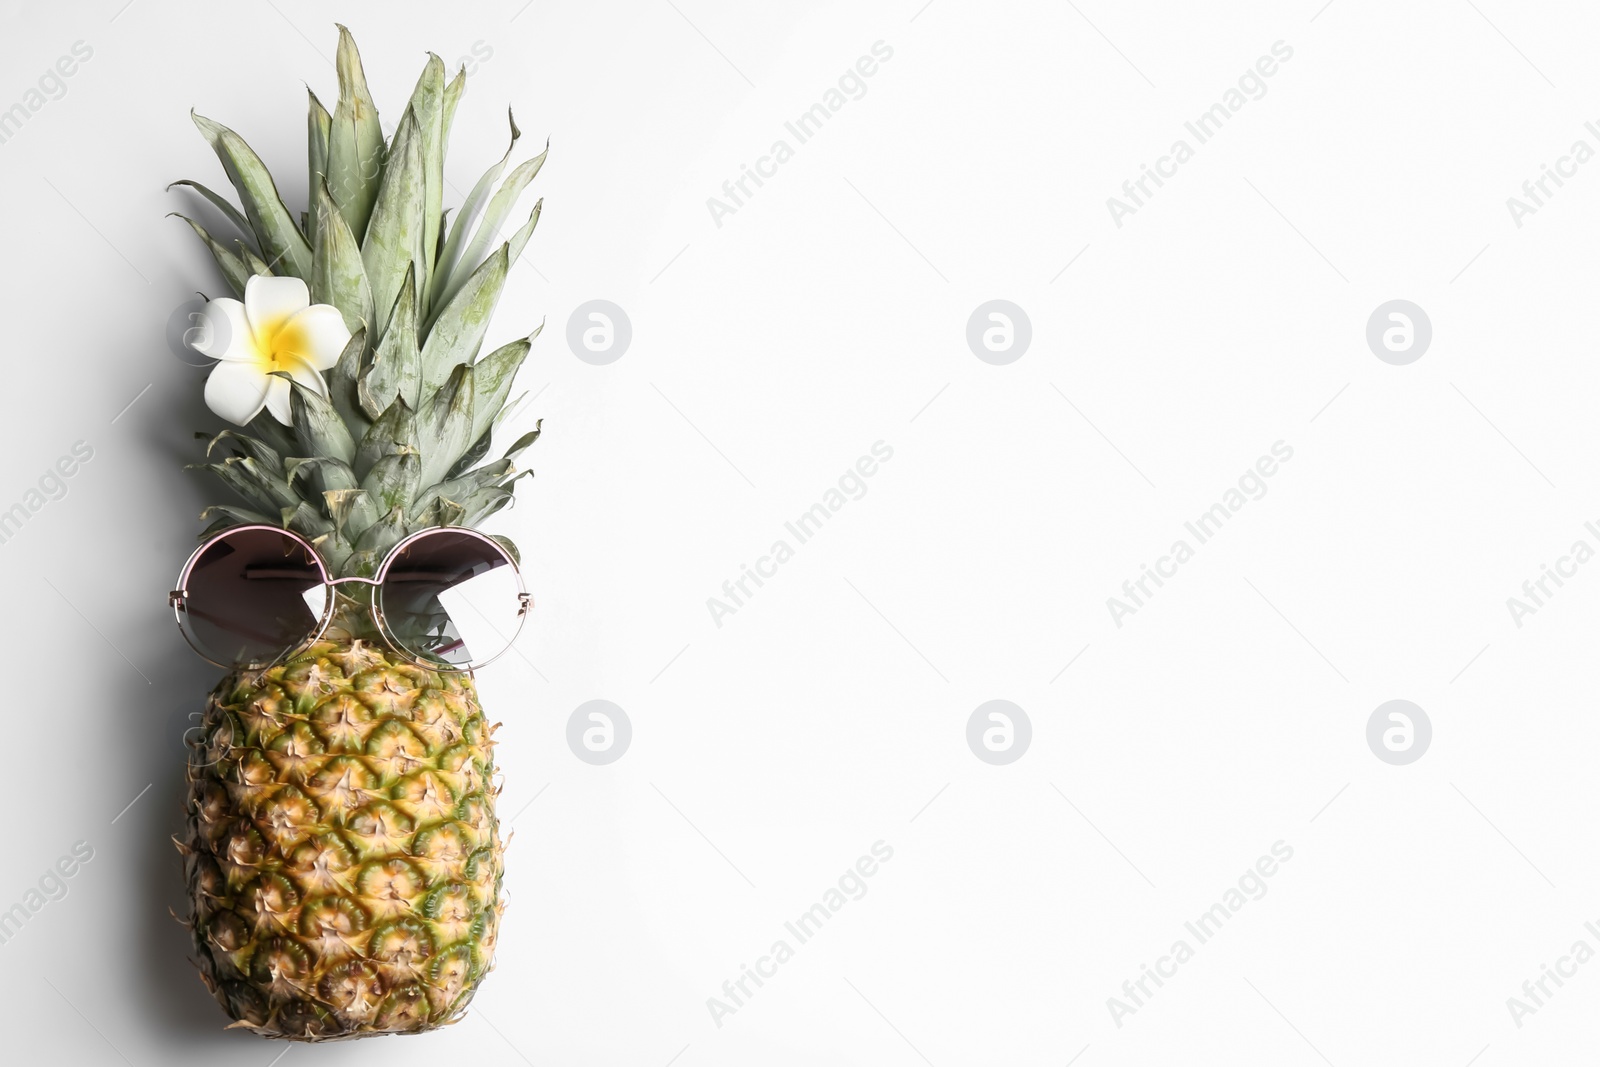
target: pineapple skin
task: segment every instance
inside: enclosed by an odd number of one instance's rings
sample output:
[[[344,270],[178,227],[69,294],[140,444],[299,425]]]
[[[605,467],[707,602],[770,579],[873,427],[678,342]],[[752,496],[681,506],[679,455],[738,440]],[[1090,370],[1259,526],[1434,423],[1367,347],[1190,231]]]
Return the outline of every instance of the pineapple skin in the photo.
[[[458,1018],[490,968],[502,914],[503,849],[496,817],[492,734],[470,674],[434,672],[395,658],[381,645],[334,628],[327,637],[268,670],[232,672],[211,692],[188,765],[187,830],[181,842],[196,960],[202,979],[236,1025],[268,1037],[310,1041],[433,1030]]]

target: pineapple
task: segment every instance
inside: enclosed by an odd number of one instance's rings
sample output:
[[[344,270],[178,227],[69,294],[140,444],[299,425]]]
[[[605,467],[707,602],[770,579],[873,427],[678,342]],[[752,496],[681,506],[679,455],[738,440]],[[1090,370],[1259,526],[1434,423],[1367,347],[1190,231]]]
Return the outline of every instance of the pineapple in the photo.
[[[482,711],[471,675],[429,670],[398,657],[373,630],[362,585],[340,586],[334,623],[316,643],[267,669],[234,671],[210,693],[189,763],[186,833],[175,840],[182,855],[196,960],[204,983],[237,1025],[269,1037],[309,1041],[434,1029],[458,1018],[491,965],[502,913],[503,841],[495,810],[493,727]],[[253,275],[289,275],[305,280],[314,303],[335,305],[353,336],[326,378],[328,396],[294,383],[289,426],[263,411],[244,427],[210,437],[204,463],[239,500],[205,509],[206,535],[242,523],[280,524],[310,539],[334,576],[371,576],[388,548],[419,528],[474,525],[510,502],[518,457],[539,435],[536,427],[498,459],[484,461],[518,369],[538,332],[478,358],[485,331],[508,272],[536,226],[542,202],[508,239],[499,229],[544,161],[541,153],[500,180],[511,152],[489,169],[448,227],[442,210],[443,158],[465,71],[446,83],[442,61],[432,55],[387,144],[353,40],[341,26],[337,65],[340,95],[332,115],[310,95],[308,210],[295,222],[258,156],[232,130],[197,115],[193,119],[220,159],[243,207],[188,181],[240,231],[226,242],[188,218],[236,296]]]

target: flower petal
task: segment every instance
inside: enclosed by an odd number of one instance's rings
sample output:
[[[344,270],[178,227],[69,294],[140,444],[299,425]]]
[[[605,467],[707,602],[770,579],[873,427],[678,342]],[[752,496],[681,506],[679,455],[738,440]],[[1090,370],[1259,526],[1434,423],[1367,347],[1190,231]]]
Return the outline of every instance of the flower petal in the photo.
[[[334,366],[351,337],[342,315],[334,305],[320,304],[308,307],[289,320],[275,338],[273,352],[277,358],[291,357],[304,362],[316,370],[328,370]]]
[[[201,313],[201,324],[185,332],[184,338],[195,351],[214,359],[238,361],[255,360],[256,354],[244,304],[232,298],[218,298],[209,302]]]
[[[300,384],[324,397],[329,396],[326,382],[319,371],[310,364],[299,359],[281,359],[279,368],[288,373]]]
[[[244,303],[248,319],[259,347],[267,351],[271,340],[287,320],[310,305],[309,289],[303,280],[292,277],[274,277],[255,275],[246,282]]]
[[[268,375],[267,379],[269,383],[265,396],[265,406],[277,421],[285,425],[292,425],[290,398],[292,388],[288,380],[276,375]]]
[[[215,366],[207,379],[204,396],[208,407],[218,415],[237,425],[246,425],[259,413],[268,397],[270,382],[274,380],[263,374],[254,364],[239,362],[222,362]]]

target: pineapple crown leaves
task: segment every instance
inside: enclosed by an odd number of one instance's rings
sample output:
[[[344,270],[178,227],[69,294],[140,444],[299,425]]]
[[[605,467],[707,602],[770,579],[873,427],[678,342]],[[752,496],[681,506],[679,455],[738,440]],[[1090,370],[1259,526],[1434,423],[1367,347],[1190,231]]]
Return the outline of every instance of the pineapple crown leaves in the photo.
[[[465,86],[464,69],[447,81],[443,61],[431,53],[391,139],[386,141],[354,41],[342,25],[336,62],[340,94],[331,112],[308,90],[307,208],[294,218],[260,157],[230,128],[192,112],[193,122],[216,153],[240,206],[196,181],[173,182],[207,200],[234,233],[214,235],[192,217],[179,214],[208,249],[234,297],[254,275],[289,275],[306,281],[313,302],[337,307],[352,337],[334,367],[323,373],[327,396],[291,378],[291,426],[263,411],[245,428],[207,436],[205,461],[190,466],[211,471],[241,502],[205,508],[205,537],[235,524],[281,525],[309,538],[338,573],[370,573],[386,549],[414,530],[437,525],[474,525],[511,502],[519,455],[539,436],[538,428],[520,438],[501,458],[487,461],[494,429],[505,413],[513,381],[540,330],[479,356],[509,270],[534,232],[542,210],[542,199],[508,238],[503,229],[547,157],[549,147],[505,173],[521,133],[509,112],[510,143],[446,224],[443,166],[452,119]]]

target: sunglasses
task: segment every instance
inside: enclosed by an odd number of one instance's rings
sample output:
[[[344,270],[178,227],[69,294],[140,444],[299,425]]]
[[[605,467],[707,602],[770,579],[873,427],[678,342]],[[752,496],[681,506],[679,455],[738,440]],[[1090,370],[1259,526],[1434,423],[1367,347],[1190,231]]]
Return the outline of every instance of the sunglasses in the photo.
[[[453,527],[422,530],[397,543],[383,559],[373,578],[333,578],[311,544],[292,531],[272,526],[248,525],[229,528],[201,545],[189,558],[169,599],[182,635],[198,654],[215,665],[233,669],[262,669],[315,642],[326,632],[336,613],[338,585],[355,584],[371,587],[370,615],[385,642],[404,658],[430,670],[464,672],[486,665],[510,648],[532,603],[515,562],[499,543],[476,531]]]

